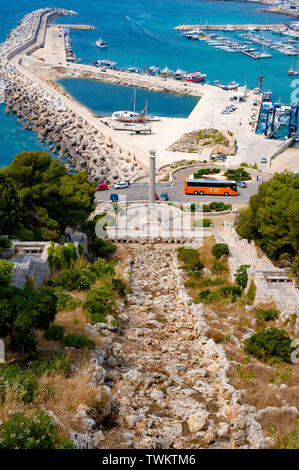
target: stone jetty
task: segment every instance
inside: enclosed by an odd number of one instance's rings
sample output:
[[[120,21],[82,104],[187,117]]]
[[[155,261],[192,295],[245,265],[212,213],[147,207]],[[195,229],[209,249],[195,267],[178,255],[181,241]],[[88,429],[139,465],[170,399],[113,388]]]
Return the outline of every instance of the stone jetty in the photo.
[[[12,112],[17,115],[23,127],[37,132],[41,141],[47,143],[54,154],[61,158],[68,168],[72,168],[78,171],[85,171],[91,179],[100,183],[104,181],[110,184],[118,180],[131,180],[144,174],[144,167],[138,163],[134,153],[114,140],[109,129],[105,132],[105,126],[100,124],[85,113],[81,116],[80,108],[65,98],[58,92],[26,70],[22,65],[23,56],[40,46],[40,42],[45,35],[45,30],[48,22],[60,15],[74,14],[76,12],[59,9],[50,9],[46,8],[26,15],[16,28],[9,35],[7,39],[0,47],[0,77],[6,84],[4,100],[6,104],[6,113]]]

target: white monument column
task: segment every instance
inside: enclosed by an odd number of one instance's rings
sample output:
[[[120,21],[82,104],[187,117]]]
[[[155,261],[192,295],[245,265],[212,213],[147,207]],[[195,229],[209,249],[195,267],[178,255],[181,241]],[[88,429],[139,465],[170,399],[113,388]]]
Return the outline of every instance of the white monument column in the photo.
[[[149,202],[154,204],[155,200],[155,181],[156,161],[156,151],[154,150],[150,150],[150,154],[149,161],[150,159],[149,166]]]

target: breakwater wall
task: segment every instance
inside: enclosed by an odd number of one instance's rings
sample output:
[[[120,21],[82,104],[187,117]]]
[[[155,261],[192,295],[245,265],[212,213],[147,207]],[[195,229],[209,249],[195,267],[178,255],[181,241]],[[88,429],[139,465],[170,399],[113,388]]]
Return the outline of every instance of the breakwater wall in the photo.
[[[46,141],[54,153],[58,153],[58,157],[67,160],[66,166],[73,168],[77,171],[85,171],[90,178],[100,183],[104,181],[110,184],[121,179],[130,179],[143,174],[146,165],[139,161],[134,153],[130,150],[118,143],[110,129],[98,121],[89,113],[73,103],[47,84],[28,71],[22,64],[22,58],[24,54],[29,54],[43,43],[48,22],[58,15],[69,14],[66,10],[56,9],[44,9],[33,13],[24,19],[12,34],[13,40],[8,38],[9,43],[4,43],[0,49],[0,58],[5,63],[0,72],[0,76],[7,85],[5,92],[6,113],[12,112],[16,114],[25,128],[36,131],[41,141]]]

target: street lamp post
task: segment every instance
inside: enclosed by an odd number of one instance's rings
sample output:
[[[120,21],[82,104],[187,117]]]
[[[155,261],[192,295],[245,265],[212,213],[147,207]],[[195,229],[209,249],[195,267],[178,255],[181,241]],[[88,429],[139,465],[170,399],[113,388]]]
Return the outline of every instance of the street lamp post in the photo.
[[[151,203],[155,203],[155,181],[156,161],[156,151],[154,150],[150,150],[149,165],[149,202]]]

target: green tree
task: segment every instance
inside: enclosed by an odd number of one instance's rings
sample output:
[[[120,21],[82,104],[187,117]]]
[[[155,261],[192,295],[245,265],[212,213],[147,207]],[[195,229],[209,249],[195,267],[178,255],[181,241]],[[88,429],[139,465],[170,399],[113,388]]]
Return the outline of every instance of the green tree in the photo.
[[[70,174],[60,162],[44,152],[24,152],[17,155],[9,167],[3,171],[4,175],[14,181],[20,199],[26,210],[24,214],[24,227],[32,232],[35,239],[58,239],[59,234],[63,233],[67,226],[75,228],[85,223],[94,208],[94,183],[88,181],[85,173]]]
[[[20,199],[15,185],[12,179],[4,174],[3,172],[0,172],[0,234],[11,234],[20,223],[22,219],[22,207]]]
[[[12,272],[13,264],[9,262],[4,260],[0,260],[0,288],[4,286],[4,287],[8,287],[10,285]]]
[[[35,350],[37,342],[36,334],[37,330],[44,330],[48,328],[50,324],[54,320],[56,313],[57,298],[54,292],[47,289],[36,290],[29,284],[23,289],[12,287],[2,287],[0,290],[0,337],[10,337],[10,345],[13,350],[23,351]]]
[[[223,243],[216,243],[212,248],[212,254],[218,259],[219,259],[223,256],[228,256],[229,252],[229,249],[227,244]]]
[[[245,210],[241,211],[237,227],[237,232],[241,237],[256,241],[266,253],[269,258],[276,259],[283,253],[287,253],[294,254],[298,246],[299,234],[298,230],[299,222],[299,213],[298,209],[299,203],[299,173],[294,177],[288,172],[284,172],[279,174],[277,172],[270,181],[259,186],[258,193],[250,198],[249,207]]]

